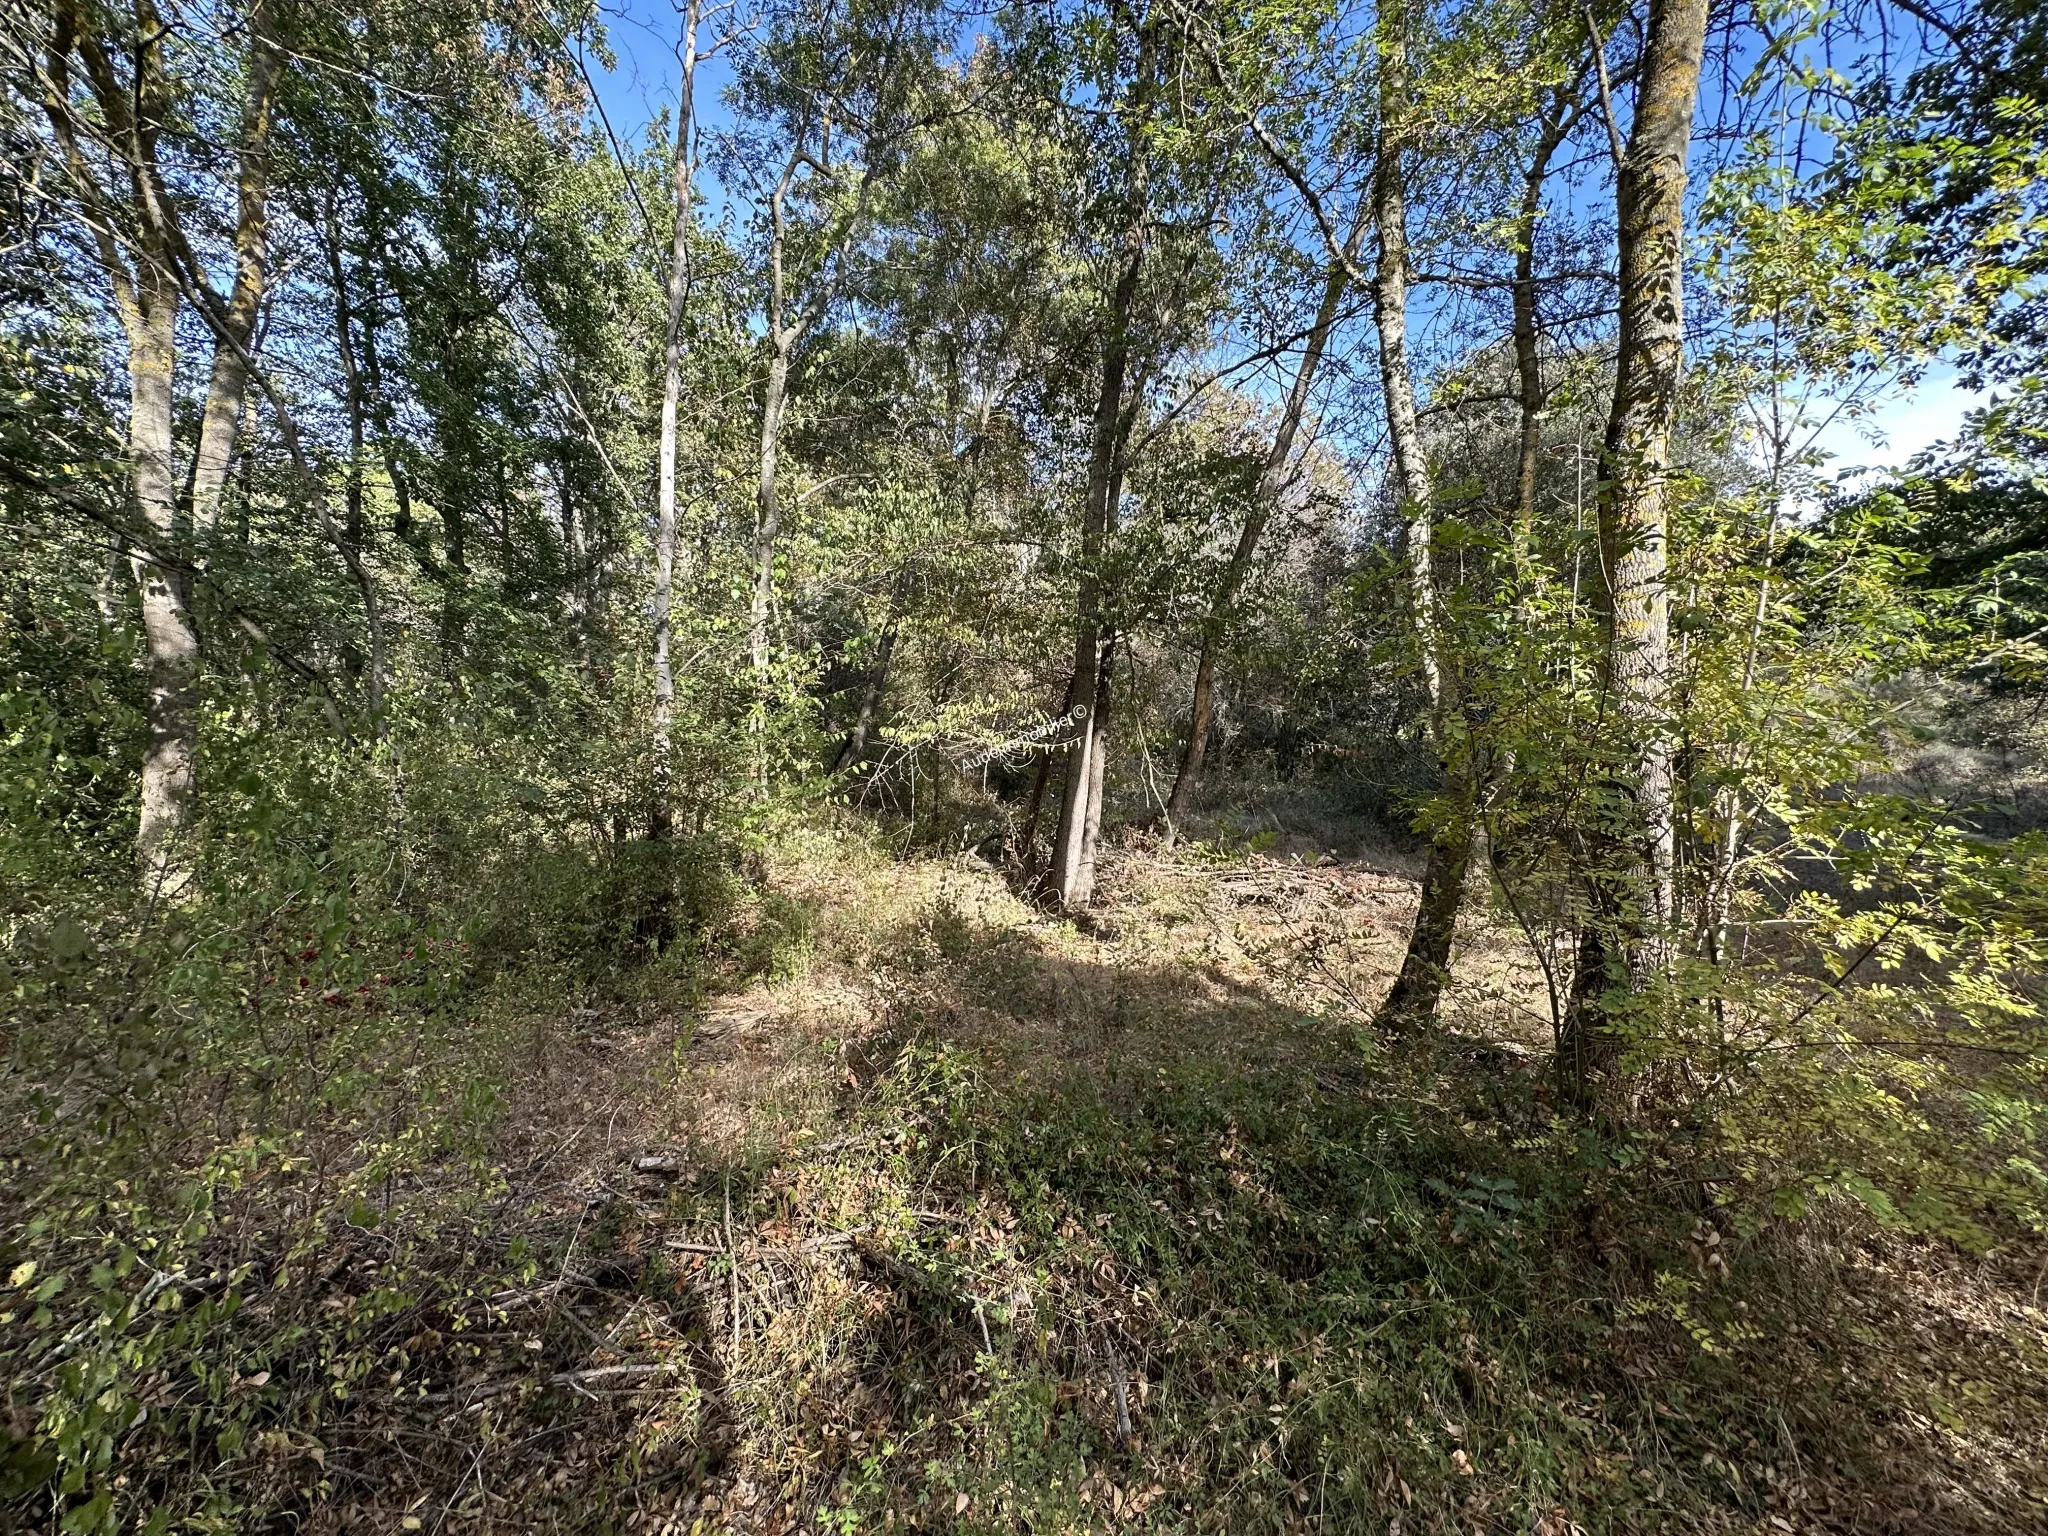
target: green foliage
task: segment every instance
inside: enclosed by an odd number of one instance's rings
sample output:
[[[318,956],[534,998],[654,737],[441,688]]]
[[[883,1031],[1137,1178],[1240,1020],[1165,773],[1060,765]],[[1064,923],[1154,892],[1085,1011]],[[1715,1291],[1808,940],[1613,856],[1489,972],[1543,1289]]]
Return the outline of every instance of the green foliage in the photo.
[[[1413,356],[1435,504],[1405,506],[1387,489],[1366,286],[1387,91],[1377,16],[1333,5],[1000,7],[979,27],[928,0],[781,0],[704,48],[736,62],[726,111],[676,129],[598,113],[588,58],[610,59],[594,10],[266,4],[231,24],[171,0],[158,9],[33,8],[0,77],[0,1122],[0,1362],[7,1384],[0,1517],[70,1530],[235,1528],[337,1497],[325,1458],[363,1409],[516,1353],[499,1295],[537,1291],[538,1248],[507,1225],[513,1084],[559,1030],[644,1003],[683,1023],[721,982],[794,993],[835,941],[810,899],[764,876],[763,850],[849,808],[899,839],[1032,872],[1055,819],[1091,642],[1107,657],[1109,840],[1164,811],[1198,655],[1212,668],[1214,794],[1179,832],[1202,869],[1346,843],[1482,840],[1474,933],[1519,930],[1554,1026],[1605,1020],[1599,1090],[1420,1052],[1234,1073],[1192,1056],[1132,1090],[1117,1066],[1015,1103],[982,1050],[919,1033],[929,998],[1011,962],[952,894],[919,902],[858,981],[905,1030],[881,1059],[833,1058],[852,1150],[791,1172],[761,1134],[670,1213],[722,1232],[704,1273],[648,1263],[635,1281],[724,1282],[723,1384],[679,1386],[603,1478],[674,1466],[727,1414],[828,1529],[869,1529],[903,1498],[959,1529],[1181,1528],[1470,1520],[1539,1531],[1762,1515],[1751,1448],[1694,1428],[1730,1489],[1662,1494],[1603,1472],[1660,1440],[1586,1405],[1591,1356],[1651,1339],[1704,1395],[1758,1412],[1735,1378],[1771,1345],[1717,1252],[1857,1221],[1994,1257],[2048,1229],[2041,693],[2048,601],[2042,293],[2048,132],[2038,6],[1957,7],[1973,43],[1901,55],[1871,15],[1787,2],[1744,14],[1695,238],[1694,337],[1660,509],[1670,642],[1641,697],[1616,690],[1629,656],[1604,594],[1615,567],[1611,217],[1594,179],[1647,67],[1623,8],[1412,7],[1406,181]],[[1951,445],[1853,490],[1825,484],[1809,417],[1951,364],[2007,387]],[[849,1269],[748,1337],[728,1201],[745,1221],[808,1208],[911,1301],[886,1339]],[[1333,317],[1286,456],[1275,434],[1326,283]],[[1671,910],[1644,901],[1667,806],[1642,797],[1659,753],[1670,759]],[[1146,1478],[1112,1376],[1194,1493]],[[137,878],[138,807],[151,795],[176,855]],[[1635,1265],[1587,1312],[1582,1239]],[[226,420],[240,425],[217,510],[195,493]],[[882,1432],[820,1443],[812,1430],[865,1403]],[[1418,511],[1431,520],[1426,612],[1404,540]],[[664,428],[677,446],[674,508],[655,507]],[[768,410],[769,357],[791,369],[787,418]]]

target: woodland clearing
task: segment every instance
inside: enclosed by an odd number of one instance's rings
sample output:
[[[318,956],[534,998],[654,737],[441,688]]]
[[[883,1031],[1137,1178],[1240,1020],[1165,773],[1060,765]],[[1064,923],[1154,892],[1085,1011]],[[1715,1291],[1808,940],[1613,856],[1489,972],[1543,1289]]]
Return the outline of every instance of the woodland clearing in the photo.
[[[2048,1349],[2038,1250],[1978,1264],[1943,1247],[1879,1232],[1853,1204],[1745,1236],[1659,1197],[1654,1144],[1620,1169],[1597,1146],[1561,1159],[1538,1040],[1541,983],[1513,932],[1468,918],[1441,1041],[1389,1052],[1358,1011],[1397,965],[1413,880],[1358,860],[1125,847],[1109,862],[1096,934],[1044,917],[974,856],[895,858],[855,833],[810,833],[769,855],[766,974],[682,996],[651,978],[619,997],[495,1023],[506,1076],[480,1156],[428,1163],[384,1186],[384,1204],[323,1232],[290,1288],[295,1308],[355,1316],[324,1393],[281,1359],[247,1389],[272,1513],[307,1530],[940,1531],[2020,1531],[2044,1519]]]

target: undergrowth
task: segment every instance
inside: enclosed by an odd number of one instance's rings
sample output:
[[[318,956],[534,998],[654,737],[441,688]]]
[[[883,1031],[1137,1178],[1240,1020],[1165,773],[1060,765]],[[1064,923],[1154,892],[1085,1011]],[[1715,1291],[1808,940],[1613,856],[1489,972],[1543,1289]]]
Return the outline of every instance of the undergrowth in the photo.
[[[1397,1053],[1262,951],[1196,935],[1213,880],[1238,881],[1244,911],[1264,910],[1251,868],[1112,874],[1123,938],[1103,944],[1034,918],[987,875],[817,844],[782,853],[761,886],[697,849],[666,874],[672,939],[599,974],[537,940],[558,918],[600,925],[617,868],[562,866],[464,931],[372,930],[345,902],[274,901],[275,932],[239,948],[194,926],[141,946],[23,932],[16,981],[43,1025],[12,1036],[20,1129],[5,1164],[6,1516],[22,1529],[1109,1532],[2019,1531],[2048,1520],[2048,1331],[2022,1254],[1979,1260],[1883,1232],[1849,1200],[1820,1200],[1800,1221],[1729,1222],[1672,1147],[1596,1136],[1557,1107],[1532,1063],[1468,1039]],[[158,1074],[94,1074],[126,1049]],[[60,1050],[60,1021],[110,1031]]]

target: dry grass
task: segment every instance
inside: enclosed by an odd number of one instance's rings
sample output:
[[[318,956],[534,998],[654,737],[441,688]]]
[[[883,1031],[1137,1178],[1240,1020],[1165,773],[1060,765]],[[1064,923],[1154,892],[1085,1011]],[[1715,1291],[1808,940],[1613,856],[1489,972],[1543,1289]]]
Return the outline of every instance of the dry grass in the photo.
[[[1998,1532],[2048,1528],[2048,1340],[2038,1251],[1982,1264],[1878,1234],[1840,1212],[1746,1234],[1644,1187],[1550,1112],[1539,1065],[1549,1034],[1540,975],[1512,931],[1477,914],[1464,930],[1446,1013],[1461,1045],[1388,1056],[1366,1023],[1398,960],[1415,889],[1401,870],[1325,857],[1164,856],[1140,840],[1111,852],[1086,930],[1039,913],[974,858],[891,859],[854,832],[809,832],[775,849],[741,951],[753,979],[708,992],[694,973],[654,968],[610,995],[552,1007],[507,996],[467,1027],[502,1070],[502,1107],[481,1159],[425,1158],[388,1185],[380,1221],[336,1222],[298,1272],[301,1305],[332,1322],[321,1345],[277,1349],[253,1451],[191,1454],[230,1495],[192,1529],[794,1533],[798,1531],[1123,1532]]]
[[[1450,1066],[1434,1086],[1377,1066],[1359,1028],[1396,962],[1414,887],[1398,874],[1325,860],[1175,861],[1138,846],[1111,857],[1093,934],[1044,917],[973,859],[888,860],[856,840],[819,836],[777,854],[769,882],[810,918],[782,975],[684,1009],[647,998],[581,1023],[514,1094],[520,1146],[542,1148],[551,1191],[510,1192],[546,1261],[532,1295],[500,1300],[492,1329],[531,1328],[546,1348],[521,1371],[444,1389],[468,1418],[475,1475],[449,1493],[446,1469],[415,1465],[383,1495],[314,1511],[314,1527],[386,1529],[400,1491],[428,1526],[672,1531],[965,1530],[2011,1530],[2047,1520],[2048,1331],[2017,1267],[1991,1271],[1857,1229],[1730,1239],[1752,1329],[1710,1327],[1680,1240],[1669,1244],[1595,1176],[1554,1208],[1580,1214],[1551,1231],[1474,1206],[1470,1167],[1515,1169],[1513,1128],[1476,1130],[1473,1114],[1501,1108]],[[1389,1253],[1376,1325],[1289,1290],[1376,1272],[1305,1203],[1284,1149],[1388,1119],[1410,1126],[1407,1170],[1382,1191]],[[1455,1027],[1539,1052],[1547,1041],[1540,979],[1507,932],[1476,921],[1466,932],[1448,1006]],[[1271,1228],[1270,1270],[1232,1234]]]

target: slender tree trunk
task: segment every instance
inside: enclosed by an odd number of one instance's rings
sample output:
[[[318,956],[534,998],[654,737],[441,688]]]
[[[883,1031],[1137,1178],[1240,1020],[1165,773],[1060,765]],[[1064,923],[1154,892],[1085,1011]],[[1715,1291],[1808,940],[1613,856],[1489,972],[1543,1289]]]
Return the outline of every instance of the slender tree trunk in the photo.
[[[1432,1022],[1449,967],[1471,843],[1469,750],[1453,744],[1454,689],[1441,655],[1436,620],[1437,597],[1433,544],[1433,483],[1420,433],[1406,334],[1408,262],[1407,248],[1405,159],[1411,143],[1406,5],[1383,10],[1380,49],[1380,131],[1372,194],[1379,259],[1372,283],[1384,403],[1406,530],[1410,604],[1429,702],[1429,737],[1437,753],[1441,778],[1461,809],[1456,818],[1433,831],[1417,912],[1401,971],[1378,1015],[1382,1025],[1409,1033]]]
[[[1130,350],[1130,325],[1146,251],[1149,162],[1143,135],[1150,104],[1152,39],[1149,21],[1140,21],[1138,66],[1131,90],[1124,226],[1119,264],[1103,335],[1098,396],[1091,426],[1091,449],[1084,505],[1070,707],[1083,709],[1075,741],[1067,750],[1059,817],[1048,874],[1048,892],[1064,910],[1083,906],[1092,896],[1094,835],[1099,834],[1102,755],[1107,746],[1098,714],[1105,701],[1109,638],[1104,621],[1100,567],[1114,519],[1122,481],[1122,433]]]
[[[248,393],[251,346],[269,275],[268,222],[269,142],[279,59],[271,36],[273,0],[256,0],[249,18],[248,76],[240,132],[234,281],[222,320],[228,338],[216,342],[193,468],[191,503],[194,525],[203,532],[211,529],[216,519]]]
[[[200,286],[200,299],[216,305],[185,237],[161,174],[157,145],[172,102],[161,55],[169,30],[147,0],[132,11],[133,33],[104,39],[89,28],[114,24],[114,14],[60,3],[51,10],[43,105],[58,144],[62,164],[112,288],[128,345],[130,380],[128,435],[130,490],[136,510],[157,536],[157,548],[180,542],[195,510],[209,526],[215,514],[246,400],[246,351],[224,361],[217,345],[190,498],[181,507],[174,465],[176,329],[184,279]],[[173,900],[189,892],[192,872],[186,840],[195,794],[200,649],[181,574],[155,555],[137,551],[132,560],[140,598],[149,689],[136,844],[139,871],[152,894]],[[252,18],[239,157],[240,207],[236,236],[237,278],[225,321],[252,335],[265,275],[264,213],[270,109],[276,76],[267,0],[261,0]],[[125,199],[102,184],[84,153],[71,99],[70,66],[77,53],[125,181]],[[116,58],[132,71],[124,81],[115,70]]]
[[[875,663],[865,682],[861,701],[855,722],[833,762],[830,772],[835,776],[856,766],[863,760],[868,738],[885,692],[899,631],[893,614],[882,636]]]
[[[1111,499],[1121,479],[1114,466],[1126,354],[1120,341],[1105,346],[1102,389],[1096,420],[1097,441],[1084,516],[1081,577],[1077,608],[1078,616],[1070,693],[1082,713],[1075,740],[1067,750],[1060,808],[1050,866],[1050,893],[1064,910],[1083,906],[1092,897],[1091,819],[1099,833],[1100,756],[1106,745],[1101,718],[1110,635],[1103,623],[1099,569],[1111,517]]]
[[[1410,602],[1417,631],[1426,686],[1433,710],[1442,703],[1443,683],[1434,619],[1436,600],[1433,560],[1433,486],[1420,432],[1406,334],[1408,266],[1406,218],[1405,156],[1409,146],[1409,92],[1405,4],[1387,6],[1382,13],[1380,77],[1381,118],[1372,193],[1374,226],[1379,250],[1373,292],[1384,408],[1405,523]]]
[[[1287,488],[1294,442],[1349,279],[1343,264],[1333,261],[1327,270],[1323,292],[1261,474],[1258,493],[1203,626],[1192,701],[1190,730],[1166,810],[1168,848],[1191,808],[1203,765],[1212,718],[1215,663],[1228,619],[1272,513]],[[1354,248],[1363,223],[1363,211],[1346,249]]]
[[[1091,902],[1095,885],[1111,717],[1111,699],[1116,637],[1112,631],[1104,633],[1089,722],[1091,740],[1087,758],[1088,776],[1086,795],[1081,812],[1077,868],[1069,904],[1077,908]]]
[[[780,523],[778,480],[779,438],[786,407],[789,360],[787,345],[778,333],[765,382],[759,449],[755,534],[753,552],[754,574],[749,623],[749,651],[757,689],[765,700],[770,664],[770,624],[772,615],[774,566]]]
[[[1516,557],[1519,565],[1527,562],[1534,524],[1545,399],[1541,368],[1536,246],[1549,165],[1564,137],[1569,119],[1561,91],[1545,120],[1524,175],[1522,197],[1517,220],[1517,247],[1512,293],[1513,350],[1516,364],[1519,426],[1516,491]]]
[[[364,506],[364,461],[367,435],[365,391],[354,342],[355,322],[344,265],[342,242],[334,209],[330,201],[326,225],[329,274],[334,296],[335,335],[344,384],[344,403],[348,414],[350,454],[345,482],[345,531],[360,550],[366,538]]]
[[[651,600],[653,623],[653,755],[649,836],[658,841],[671,833],[672,726],[675,688],[671,651],[675,569],[678,546],[677,465],[684,319],[691,278],[690,257],[694,191],[692,144],[697,30],[704,0],[687,0],[680,53],[682,77],[672,181],[675,208],[667,292],[662,402],[659,435],[654,588]]]
[[[368,432],[368,393],[355,342],[356,315],[348,284],[343,244],[335,211],[330,203],[327,224],[329,273],[334,292],[337,347],[343,369],[345,402],[349,417],[350,459],[344,490],[344,518],[340,533],[347,547],[342,551],[363,597],[370,654],[366,682],[366,702],[372,738],[382,740],[388,734],[385,707],[389,667],[381,607],[366,560],[369,532],[364,503],[364,472]]]
[[[786,408],[791,355],[807,324],[808,312],[801,312],[793,323],[786,322],[788,299],[785,264],[787,251],[787,200],[797,174],[805,162],[805,147],[799,134],[770,198],[769,282],[766,317],[770,356],[763,394],[759,442],[753,553],[754,573],[749,622],[749,651],[758,709],[765,709],[768,690],[774,566],[780,519],[778,472],[780,433]],[[757,718],[757,730],[765,723]]]
[[[376,436],[379,455],[392,488],[394,506],[392,530],[398,541],[412,550],[431,579],[440,579],[440,573],[430,554],[417,542],[409,476],[400,450],[390,398],[385,385],[378,342],[381,312],[373,295],[367,305],[354,306],[361,326],[361,356],[367,408]],[[371,252],[382,251],[382,239],[374,227],[376,215],[372,208]]]
[[[886,690],[902,620],[911,590],[913,565],[906,561],[892,586],[877,656],[866,679],[855,723],[834,759],[829,774],[836,776],[857,766],[863,759],[867,742]]]
[[[1055,749],[1049,747],[1040,753],[1019,834],[1019,851],[1022,874],[1028,883],[1044,889],[1050,872],[1050,863],[1040,867],[1037,852],[1036,837],[1055,757]],[[1073,714],[1080,694],[1081,675],[1073,672],[1070,676],[1057,720],[1064,720]]]
[[[1708,12],[1706,0],[1651,0],[1633,124],[1616,184],[1620,309],[1616,384],[1604,448],[1598,512],[1602,561],[1598,611],[1606,636],[1602,681],[1632,755],[1622,777],[1631,805],[1628,824],[1613,831],[1590,878],[1589,913],[1559,1054],[1567,1085],[1583,1098],[1612,1097],[1612,1073],[1620,1048],[1617,1002],[1657,986],[1666,975],[1676,903],[1672,748],[1665,719],[1670,651],[1666,581],[1666,482],[1682,360],[1685,203],[1689,142],[1698,93]]]
[[[1221,641],[1217,610],[1228,608],[1221,603],[1212,604],[1211,623],[1203,631],[1192,692],[1189,733],[1166,807],[1166,847],[1172,849],[1190,812],[1206,757],[1207,742],[1213,725],[1215,664]],[[1262,533],[1264,517],[1255,511],[1241,536],[1239,548],[1256,545],[1258,535],[1253,532],[1253,522],[1258,522]],[[1231,583],[1230,573],[1226,571],[1225,586]]]
[[[1706,898],[1700,951],[1711,964],[1724,964],[1728,953],[1735,896],[1737,868],[1747,827],[1739,792],[1733,783],[1716,788],[1713,798],[1713,816],[1719,827],[1711,885]],[[1763,569],[1752,614],[1739,693],[1746,697],[1754,688],[1761,659],[1764,628],[1769,615],[1772,586],[1770,570],[1782,508],[1782,480],[1786,445],[1781,434],[1774,444],[1771,511],[1765,529]]]

